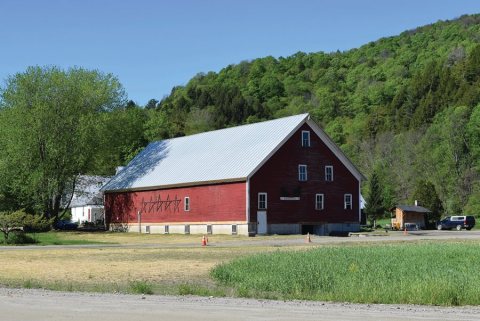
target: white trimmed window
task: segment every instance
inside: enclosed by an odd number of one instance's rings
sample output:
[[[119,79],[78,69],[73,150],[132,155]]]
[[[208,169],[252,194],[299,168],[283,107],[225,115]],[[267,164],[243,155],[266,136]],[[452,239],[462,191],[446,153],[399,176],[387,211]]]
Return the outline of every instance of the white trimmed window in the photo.
[[[190,201],[189,197],[185,197],[184,200],[184,211],[190,211]]]
[[[352,194],[345,194],[344,197],[344,209],[352,209]]]
[[[258,209],[267,209],[267,193],[258,193]]]
[[[323,210],[324,208],[324,194],[316,194],[315,199],[315,209],[318,210]]]
[[[307,165],[298,165],[298,177],[299,181],[307,181]]]
[[[333,166],[325,166],[325,181],[329,182],[333,181]]]
[[[310,131],[304,131],[306,130],[302,131],[302,147],[310,147]]]

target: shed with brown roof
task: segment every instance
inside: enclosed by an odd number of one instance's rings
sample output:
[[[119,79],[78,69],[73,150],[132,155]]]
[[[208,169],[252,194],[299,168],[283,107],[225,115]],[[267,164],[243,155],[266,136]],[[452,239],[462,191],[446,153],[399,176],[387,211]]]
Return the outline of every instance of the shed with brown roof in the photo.
[[[431,213],[431,211],[425,207],[414,205],[416,206],[399,205],[391,209],[392,213],[392,227],[396,229],[405,229],[405,223],[411,223],[416,224],[420,228],[425,228],[425,213]]]

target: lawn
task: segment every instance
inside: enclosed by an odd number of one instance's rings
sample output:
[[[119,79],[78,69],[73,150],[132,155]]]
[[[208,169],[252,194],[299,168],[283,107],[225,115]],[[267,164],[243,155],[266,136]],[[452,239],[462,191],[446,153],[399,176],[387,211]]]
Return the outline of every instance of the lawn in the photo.
[[[34,244],[39,245],[67,245],[90,244],[181,244],[196,243],[201,244],[202,235],[156,234],[123,233],[113,232],[94,232],[72,231],[51,231],[40,233],[27,233],[27,235],[36,241]],[[228,241],[226,240],[236,241],[240,240],[248,242],[255,242],[262,238],[251,238],[244,236],[216,235],[210,238],[218,241]],[[3,234],[0,234],[0,245],[3,245]],[[268,237],[274,239],[276,236]],[[283,239],[289,236],[282,236]]]
[[[189,235],[179,234],[144,234],[132,233],[110,232],[94,232],[72,231],[50,231],[52,232],[28,234],[39,241],[38,245],[49,245],[53,244],[58,245],[83,244],[101,243],[116,244],[135,244],[139,245],[144,244],[197,244],[201,244],[202,235],[194,234]],[[219,242],[229,241],[234,242],[240,241],[248,243],[253,243],[267,239],[269,240],[282,239],[296,239],[304,237],[297,235],[276,235],[251,237],[239,235],[219,235],[207,235],[210,241]],[[3,241],[3,237],[0,235],[0,241]]]
[[[13,244],[16,245],[69,245],[90,244],[109,243],[113,243],[110,241],[106,241],[101,239],[89,237],[84,234],[76,232],[62,232],[50,231],[52,232],[32,233],[26,233],[26,235],[32,243],[28,242],[24,244]],[[4,238],[3,234],[0,234],[0,245],[4,245]],[[15,237],[12,234],[10,237],[11,238]]]
[[[214,268],[211,275],[223,285],[234,288],[236,295],[248,297],[259,297],[281,299],[298,299],[366,303],[392,303],[442,305],[480,305],[480,276],[477,272],[480,268],[480,247],[478,241],[474,242],[426,242],[411,244],[381,244],[358,246],[330,246],[302,252],[280,252],[250,256],[222,264]]]

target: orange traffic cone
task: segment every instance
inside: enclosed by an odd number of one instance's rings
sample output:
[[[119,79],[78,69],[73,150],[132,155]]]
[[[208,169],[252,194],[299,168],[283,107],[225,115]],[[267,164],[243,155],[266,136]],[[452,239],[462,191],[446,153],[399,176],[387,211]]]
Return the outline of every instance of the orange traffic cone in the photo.
[[[202,246],[206,246],[207,244],[207,243],[205,235],[203,235],[202,240]]]
[[[309,233],[308,232],[305,240],[305,243],[311,243],[311,238]]]

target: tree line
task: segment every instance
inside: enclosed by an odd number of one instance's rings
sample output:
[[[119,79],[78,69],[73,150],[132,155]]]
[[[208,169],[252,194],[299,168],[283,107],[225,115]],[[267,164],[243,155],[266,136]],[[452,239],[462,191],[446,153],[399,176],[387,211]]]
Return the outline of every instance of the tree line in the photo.
[[[407,31],[395,37],[383,38],[350,51],[327,53],[297,53],[288,57],[266,57],[227,66],[219,72],[198,73],[186,85],[174,87],[169,95],[159,100],[153,98],[143,107],[129,100],[120,82],[114,75],[78,68],[65,70],[55,67],[32,67],[8,78],[1,90],[0,113],[0,210],[13,210],[21,208],[56,219],[62,215],[62,202],[67,191],[73,188],[79,174],[112,175],[116,166],[124,165],[151,141],[180,136],[307,112],[318,122],[367,177],[375,176],[381,208],[387,209],[398,203],[411,203],[426,190],[434,191],[439,201],[435,205],[437,214],[480,213],[480,38],[480,15],[469,15]],[[371,186],[363,184],[364,195],[369,195]]]

